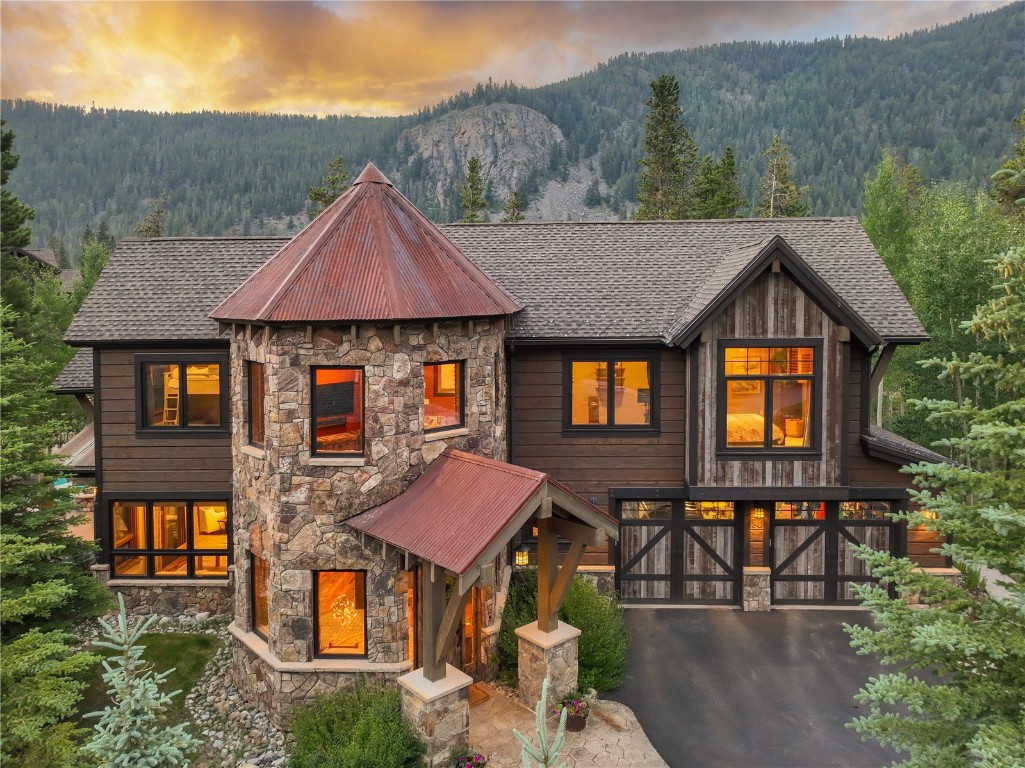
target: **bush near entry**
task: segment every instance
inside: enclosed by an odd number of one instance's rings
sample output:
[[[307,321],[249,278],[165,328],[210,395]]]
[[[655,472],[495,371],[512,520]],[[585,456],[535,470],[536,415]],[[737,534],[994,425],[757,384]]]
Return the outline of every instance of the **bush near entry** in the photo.
[[[594,689],[598,691],[612,690],[620,686],[626,663],[626,649],[627,641],[622,607],[615,597],[599,593],[593,585],[578,575],[574,579],[559,614],[560,619],[581,630],[578,648],[578,683],[580,690]],[[498,673],[504,683],[515,684],[518,672],[518,640],[514,629],[537,620],[537,569],[530,568],[516,572],[511,582],[503,614],[496,652]]]
[[[290,748],[290,768],[406,768],[419,765],[426,747],[402,719],[400,693],[396,690],[375,689],[361,682],[353,689],[319,697],[295,710],[292,731],[293,742]]]

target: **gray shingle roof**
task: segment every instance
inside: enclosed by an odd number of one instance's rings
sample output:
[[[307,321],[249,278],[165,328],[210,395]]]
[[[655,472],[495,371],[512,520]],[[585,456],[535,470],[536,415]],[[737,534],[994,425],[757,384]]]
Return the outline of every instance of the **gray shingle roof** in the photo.
[[[80,392],[92,392],[94,387],[93,374],[93,350],[87,347],[77,350],[74,356],[53,381],[52,388],[60,394],[66,394]]]
[[[876,448],[888,454],[892,454],[904,459],[909,463],[921,462],[936,463],[951,463],[951,459],[922,446],[893,432],[875,425],[869,425],[867,433],[862,435],[863,442],[870,448]]]
[[[778,235],[884,340],[925,340],[926,332],[855,218],[810,218],[656,222],[569,223],[497,225],[448,225],[441,230],[503,287],[528,306],[513,319],[512,335],[523,338],[661,338],[682,310],[696,312],[758,251],[757,246]]]
[[[126,239],[121,242],[65,335],[65,341],[77,345],[163,340],[172,341],[217,339],[219,326],[207,314],[272,255],[288,242],[288,238],[157,238],[153,239]]]

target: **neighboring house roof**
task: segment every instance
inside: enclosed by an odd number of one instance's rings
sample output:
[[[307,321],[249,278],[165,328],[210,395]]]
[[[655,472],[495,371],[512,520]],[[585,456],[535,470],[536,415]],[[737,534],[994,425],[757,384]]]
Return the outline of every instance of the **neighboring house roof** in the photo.
[[[56,453],[62,456],[60,461],[61,465],[79,472],[90,472],[95,470],[94,424],[90,422],[66,443],[57,449]]]
[[[328,207],[210,314],[223,322],[294,323],[388,321],[501,316],[512,314],[523,308],[454,245],[370,163],[350,189]]]
[[[910,440],[876,425],[870,425],[866,433],[862,434],[861,438],[867,452],[871,455],[900,464],[924,462],[929,463],[952,463],[951,459],[917,444]]]
[[[46,267],[54,272],[59,272],[60,268],[57,259],[53,250],[49,249],[37,249],[15,248],[15,252],[19,253],[42,266]]]
[[[68,394],[91,393],[93,389],[93,352],[91,348],[82,348],[77,351],[53,382],[51,386],[57,394]]]
[[[69,344],[80,346],[90,345],[214,340],[220,337],[218,323],[208,317],[210,311],[287,242],[288,238],[176,238],[126,239],[121,241],[64,337]]]
[[[565,488],[545,473],[447,448],[400,496],[345,521],[353,528],[458,574],[466,574],[494,557],[494,548],[504,546],[538,508],[544,495],[552,494],[554,504],[571,516],[616,538],[617,524],[614,518]]]
[[[64,291],[71,292],[74,288],[75,283],[80,279],[81,273],[79,269],[73,268],[60,269],[59,277],[61,285]]]
[[[775,236],[781,237],[790,249],[880,340],[895,342],[920,342],[929,337],[855,218],[806,218],[802,219],[741,219],[698,221],[447,225],[440,229],[498,283],[526,304],[526,309],[513,318],[511,336],[518,339],[551,339],[664,340],[672,337],[678,320],[686,324],[685,312],[695,317],[727,287]]]

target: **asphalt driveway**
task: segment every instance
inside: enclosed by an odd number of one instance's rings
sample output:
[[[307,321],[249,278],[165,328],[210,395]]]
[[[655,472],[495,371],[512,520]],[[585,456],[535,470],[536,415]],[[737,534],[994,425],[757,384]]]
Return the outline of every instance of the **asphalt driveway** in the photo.
[[[606,696],[631,707],[655,748],[672,768],[823,768],[827,766],[874,768],[890,765],[898,755],[862,738],[843,725],[860,712],[853,696],[868,678],[883,670],[871,657],[857,656],[840,623],[868,623],[869,613],[860,611],[778,610],[765,614],[728,610],[630,608],[625,613],[631,636],[624,686]]]

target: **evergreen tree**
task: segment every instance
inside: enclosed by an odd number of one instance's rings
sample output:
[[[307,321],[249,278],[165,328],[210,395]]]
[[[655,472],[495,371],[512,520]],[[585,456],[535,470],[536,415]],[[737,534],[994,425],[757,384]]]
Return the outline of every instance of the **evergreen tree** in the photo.
[[[1016,247],[998,257],[992,295],[962,327],[967,334],[997,344],[996,352],[976,351],[926,363],[946,378],[957,377],[971,389],[997,391],[1000,397],[989,408],[972,399],[918,402],[948,435],[941,443],[958,463],[914,465],[917,485],[924,489],[913,496],[927,513],[901,513],[910,525],[922,525],[945,536],[943,550],[967,574],[958,585],[923,573],[909,560],[867,550],[860,553],[872,566],[880,585],[857,588],[877,627],[846,627],[860,653],[875,653],[884,663],[900,665],[900,670],[871,679],[856,697],[869,712],[849,724],[863,735],[911,754],[903,766],[1015,768],[1025,764],[1025,564],[1025,422],[1025,247]],[[1002,575],[1007,597],[994,597],[972,584],[968,566],[990,566]]]
[[[991,176],[994,186],[993,195],[1007,213],[1021,217],[1025,217],[1025,110],[1014,121],[1020,135],[1012,156],[1007,159],[998,171]]]
[[[134,231],[135,236],[149,238],[164,237],[167,217],[166,208],[168,200],[167,195],[161,195],[152,201],[149,210],[142,220],[138,222]]]
[[[759,184],[760,197],[756,209],[759,216],[768,218],[787,217],[799,217],[808,215],[808,208],[803,198],[811,189],[807,187],[799,187],[792,179],[790,164],[789,150],[780,137],[776,134],[770,147],[764,154],[769,162]]]
[[[684,122],[680,99],[680,86],[675,76],[663,75],[650,83],[651,95],[643,104],[650,110],[645,119],[644,153],[637,195],[639,206],[636,217],[643,220],[686,219],[690,209],[689,189],[697,162],[697,149]]]
[[[691,214],[694,219],[712,219],[719,218],[716,202],[717,184],[717,165],[710,154],[700,160],[691,188]]]
[[[892,274],[905,293],[909,293],[911,276],[908,272],[908,260],[913,243],[912,236],[916,208],[920,198],[922,183],[921,175],[917,168],[902,163],[894,150],[887,148],[873,174],[865,179],[865,203],[861,222],[869,237]]]
[[[345,166],[344,156],[340,154],[328,163],[328,171],[322,181],[322,185],[318,187],[310,186],[308,192],[308,198],[311,203],[310,212],[311,219],[318,216],[333,202],[349,188],[349,174]]]
[[[95,239],[84,246],[80,259],[80,277],[74,287],[72,295],[74,307],[76,311],[82,304],[108,261],[111,254],[107,247],[99,239]]]
[[[460,197],[464,223],[481,223],[485,220],[481,214],[488,207],[485,198],[485,187],[481,174],[480,159],[475,156],[468,159],[467,176],[460,188]]]
[[[0,120],[0,248],[5,254],[12,248],[29,246],[31,239],[31,229],[28,224],[35,216],[34,211],[18,199],[7,189],[10,173],[18,164],[20,157],[12,152],[15,133],[10,130],[2,130],[6,120]]]
[[[587,187],[583,200],[584,205],[591,208],[601,207],[602,201],[599,178],[595,177]]]
[[[715,218],[734,218],[740,214],[740,210],[748,206],[748,202],[741,192],[734,153],[731,147],[726,147],[716,167],[716,191],[714,197],[714,204]]]
[[[523,221],[525,218],[523,207],[518,190],[514,190],[509,198],[503,208],[503,215],[501,221],[504,223],[514,223]]]

